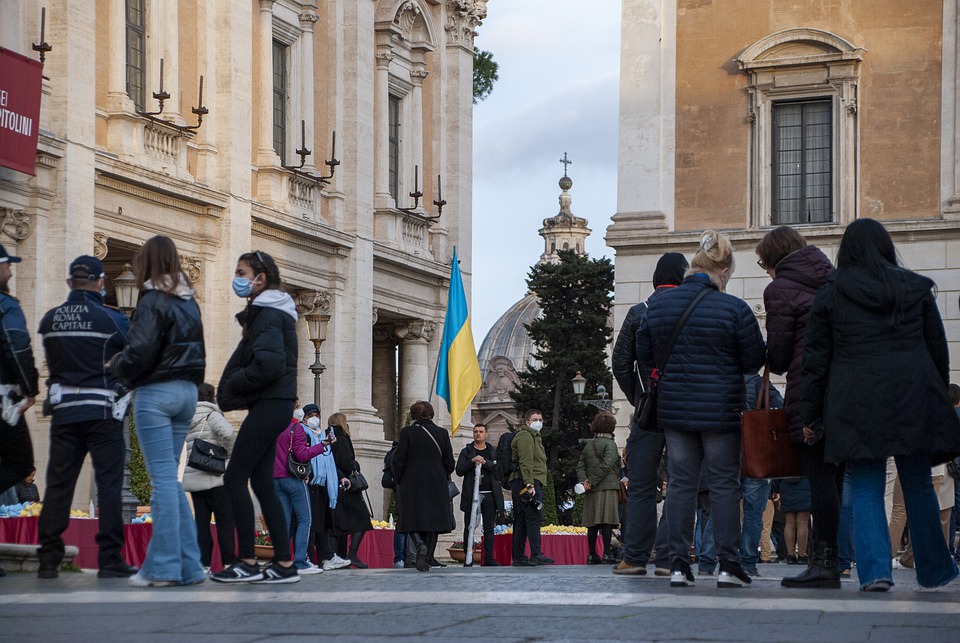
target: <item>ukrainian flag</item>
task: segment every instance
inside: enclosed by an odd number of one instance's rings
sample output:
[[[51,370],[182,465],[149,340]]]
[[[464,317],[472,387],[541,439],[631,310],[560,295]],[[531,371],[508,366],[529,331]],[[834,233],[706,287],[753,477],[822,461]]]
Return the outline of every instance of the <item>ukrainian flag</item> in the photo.
[[[455,247],[454,248],[446,317],[437,373],[437,394],[445,400],[452,419],[451,424],[452,435],[456,435],[462,417],[482,385],[481,374],[471,328],[467,304]]]

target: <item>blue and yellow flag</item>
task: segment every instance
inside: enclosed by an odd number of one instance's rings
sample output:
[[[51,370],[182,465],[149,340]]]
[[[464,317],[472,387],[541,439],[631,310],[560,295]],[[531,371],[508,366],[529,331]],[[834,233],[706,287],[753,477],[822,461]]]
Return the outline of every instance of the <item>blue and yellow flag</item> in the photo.
[[[445,400],[451,417],[451,434],[456,435],[462,417],[482,385],[481,374],[471,328],[467,304],[457,257],[456,248],[454,246],[447,310],[437,372],[437,394]]]

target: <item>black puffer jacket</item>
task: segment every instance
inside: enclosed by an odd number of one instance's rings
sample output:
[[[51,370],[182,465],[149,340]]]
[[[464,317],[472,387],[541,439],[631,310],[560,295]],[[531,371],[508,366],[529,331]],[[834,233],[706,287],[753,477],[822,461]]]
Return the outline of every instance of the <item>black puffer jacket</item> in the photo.
[[[708,432],[740,432],[740,411],[744,408],[746,395],[744,375],[755,373],[765,362],[765,347],[758,323],[749,306],[737,297],[717,291],[706,275],[696,274],[685,279],[680,286],[662,293],[649,302],[649,308],[638,332],[638,362],[643,372],[652,370],[658,356],[663,352],[676,324],[686,307],[703,288],[714,289],[695,308],[676,341],[660,380],[658,407],[658,426],[666,430]]]
[[[296,400],[296,375],[298,347],[294,318],[280,308],[260,306],[254,303],[235,317],[244,329],[243,338],[226,365],[217,389],[218,405],[224,411],[248,408],[251,403],[261,399]]]
[[[136,310],[135,320],[127,337],[127,346],[112,360],[112,371],[129,389],[149,384],[175,380],[184,380],[199,384],[204,381],[205,363],[205,349],[200,311],[191,289],[181,285],[177,295],[168,295],[158,290],[147,290],[141,297]]]
[[[612,372],[619,386],[624,393],[631,406],[636,407],[644,388],[644,384],[649,376],[650,372],[646,371],[642,373],[638,372],[636,362],[637,356],[636,345],[637,331],[646,313],[649,303],[658,293],[676,286],[662,286],[655,291],[648,300],[635,305],[630,308],[617,337],[612,353]]]
[[[884,284],[866,271],[854,267],[835,274],[816,294],[807,328],[803,370],[804,383],[802,418],[807,425],[823,417],[825,441],[825,458],[828,462],[884,458],[889,456],[930,454],[935,465],[960,453],[960,422],[947,397],[949,378],[949,354],[944,328],[932,290],[934,282],[911,271],[890,267],[888,279],[901,282],[904,294],[902,319],[893,319],[894,298],[885,294]],[[841,278],[847,286],[840,295],[837,283]]]
[[[786,372],[785,407],[789,422],[790,437],[792,442],[799,443],[803,441],[800,402],[803,388],[802,369],[805,331],[812,303],[817,292],[834,271],[833,266],[825,254],[815,246],[807,246],[782,259],[776,267],[776,276],[764,291],[764,302],[767,315],[766,321],[768,362],[772,372],[779,374]]]

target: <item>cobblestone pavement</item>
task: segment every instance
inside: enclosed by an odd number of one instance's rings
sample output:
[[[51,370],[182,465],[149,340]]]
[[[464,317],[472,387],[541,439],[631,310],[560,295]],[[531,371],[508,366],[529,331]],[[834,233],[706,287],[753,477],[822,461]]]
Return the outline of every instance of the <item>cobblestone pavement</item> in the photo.
[[[607,566],[558,566],[535,568],[448,568],[419,573],[414,570],[343,570],[304,577],[300,583],[282,586],[205,584],[188,588],[133,589],[123,580],[98,580],[94,573],[63,573],[58,580],[37,580],[33,574],[12,574],[0,579],[0,641],[216,641],[390,640],[559,641],[801,641],[806,642],[907,641],[943,643],[960,640],[960,581],[939,590],[919,590],[912,570],[894,570],[896,586],[887,594],[861,593],[855,580],[845,580],[840,590],[783,590],[778,579],[801,571],[797,566],[761,565],[762,576],[751,588],[719,590],[714,579],[699,577],[695,588],[670,589],[668,579],[653,577],[614,577]]]

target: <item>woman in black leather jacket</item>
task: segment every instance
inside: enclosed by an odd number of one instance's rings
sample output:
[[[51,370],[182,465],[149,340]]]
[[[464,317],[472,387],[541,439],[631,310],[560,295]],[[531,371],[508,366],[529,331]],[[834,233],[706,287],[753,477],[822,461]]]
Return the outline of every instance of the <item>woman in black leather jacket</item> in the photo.
[[[200,311],[188,280],[181,268],[177,249],[170,237],[156,236],[146,242],[133,263],[137,284],[144,293],[140,299],[124,351],[114,357],[110,366],[117,377],[135,391],[133,409],[136,431],[153,488],[151,500],[153,531],[144,562],[139,573],[129,578],[129,583],[136,587],[188,585],[202,582],[205,577],[201,562],[194,520],[184,492],[178,480],[178,466],[186,435],[197,404],[197,385],[204,381],[205,352]]]
[[[223,411],[247,408],[248,414],[241,426],[224,479],[231,500],[236,524],[239,560],[228,568],[212,576],[213,580],[223,582],[293,583],[299,581],[299,576],[291,561],[290,540],[283,509],[276,494],[273,472],[277,437],[289,424],[296,398],[297,335],[295,327],[298,316],[295,304],[289,294],[282,291],[279,270],[272,256],[260,251],[240,255],[233,284],[235,294],[247,299],[247,307],[236,316],[243,329],[242,339],[227,364],[218,386],[218,403]],[[257,496],[275,549],[273,564],[261,572],[256,565],[254,550],[255,525],[252,500],[247,489],[248,482]]]

